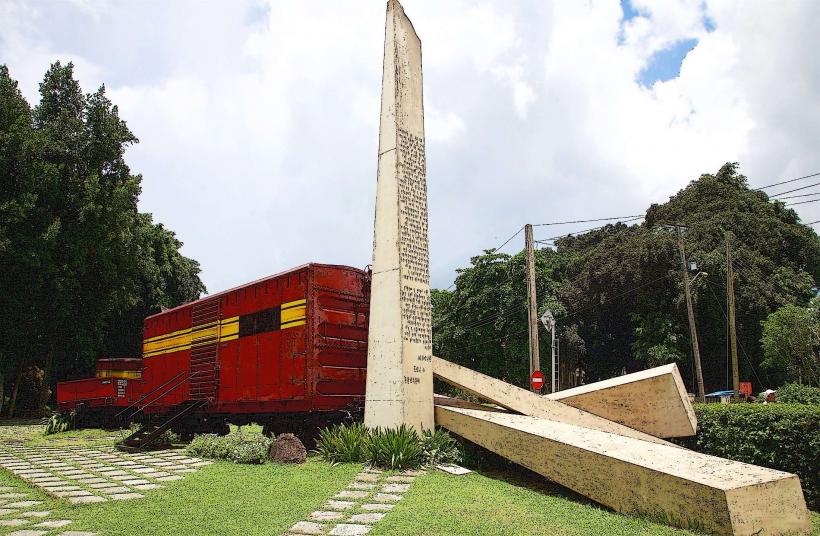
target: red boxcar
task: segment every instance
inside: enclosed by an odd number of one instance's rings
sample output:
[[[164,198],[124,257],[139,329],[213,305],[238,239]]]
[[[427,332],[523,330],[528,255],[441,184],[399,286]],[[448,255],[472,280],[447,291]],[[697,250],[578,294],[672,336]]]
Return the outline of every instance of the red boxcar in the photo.
[[[150,316],[145,320],[142,363],[139,372],[141,379],[122,377],[122,364],[103,368],[109,377],[58,383],[58,405],[63,411],[81,404],[86,408],[124,407],[120,414],[157,419],[176,415],[172,429],[184,433],[225,431],[226,423],[262,422],[269,431],[299,431],[305,427],[314,428],[362,404],[365,390],[370,273],[347,266],[309,264]],[[126,381],[119,394],[117,381]],[[183,407],[189,408],[184,416],[177,415]]]

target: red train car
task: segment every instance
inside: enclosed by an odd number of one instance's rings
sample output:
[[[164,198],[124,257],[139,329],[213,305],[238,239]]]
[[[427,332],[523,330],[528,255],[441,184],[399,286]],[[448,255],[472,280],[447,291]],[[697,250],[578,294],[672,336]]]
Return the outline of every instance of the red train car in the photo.
[[[308,264],[150,316],[145,319],[140,378],[123,378],[115,365],[105,369],[109,377],[58,383],[58,405],[64,411],[80,405],[87,409],[122,407],[118,414],[126,420],[132,417],[156,424],[146,434],[170,428],[185,435],[202,432],[225,432],[228,423],[262,422],[267,431],[304,431],[332,421],[362,405],[365,388],[370,281],[369,272],[356,268],[334,265]],[[116,396],[116,381],[128,381],[121,396]],[[114,390],[102,382],[111,379]]]

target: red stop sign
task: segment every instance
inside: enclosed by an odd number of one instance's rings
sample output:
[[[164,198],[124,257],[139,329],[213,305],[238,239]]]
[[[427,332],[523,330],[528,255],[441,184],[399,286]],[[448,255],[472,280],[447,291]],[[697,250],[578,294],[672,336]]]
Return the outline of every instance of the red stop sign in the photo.
[[[531,385],[532,389],[536,391],[540,391],[544,385],[545,379],[544,374],[540,371],[534,371],[531,376]]]

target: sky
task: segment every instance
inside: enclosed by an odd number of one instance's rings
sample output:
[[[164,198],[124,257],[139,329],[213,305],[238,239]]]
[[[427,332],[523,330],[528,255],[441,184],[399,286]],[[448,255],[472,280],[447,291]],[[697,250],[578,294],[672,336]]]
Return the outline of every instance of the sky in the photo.
[[[701,174],[716,172],[726,161],[737,161],[753,187],[820,172],[820,35],[816,31],[820,2],[794,0],[778,3],[742,0],[585,1],[499,0],[403,0],[403,4],[422,41],[423,53],[431,276],[433,287],[449,287],[458,268],[469,265],[470,257],[502,243],[525,224],[642,214],[652,202],[663,202]],[[89,93],[102,84],[140,142],[125,153],[132,171],[143,175],[140,208],[173,230],[184,243],[183,253],[200,261],[208,291],[216,292],[311,261],[364,267],[371,261],[385,9],[384,0],[306,2],[299,0],[186,1],[0,0],[0,56],[30,102],[38,102],[38,84],[52,61],[74,62],[81,86]],[[590,223],[537,228],[536,239],[582,230]],[[820,202],[794,206],[805,223],[820,219]],[[520,234],[504,248],[510,253],[524,247]],[[812,183],[802,180],[769,194]]]

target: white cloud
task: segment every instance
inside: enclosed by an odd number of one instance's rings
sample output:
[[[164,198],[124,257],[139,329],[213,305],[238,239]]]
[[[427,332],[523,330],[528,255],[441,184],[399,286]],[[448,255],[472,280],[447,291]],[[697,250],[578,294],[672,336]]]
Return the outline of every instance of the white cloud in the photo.
[[[432,272],[435,285],[448,286],[455,269],[481,249],[498,245],[524,223],[637,213],[726,161],[737,160],[755,185],[820,171],[820,66],[812,55],[820,40],[811,24],[820,16],[820,4],[806,1],[771,6],[735,1],[633,2],[640,15],[623,24],[619,2],[533,2],[405,0],[405,7],[423,41]],[[29,99],[35,101],[37,85],[50,61],[74,60],[82,86],[89,92],[103,81],[141,143],[126,154],[133,171],[144,174],[141,207],[179,233],[187,254],[201,260],[208,289],[216,291],[311,260],[363,266],[370,261],[382,52],[384,1],[324,3],[252,1],[225,4],[189,2],[110,3],[9,0],[0,4],[0,62],[7,63]],[[686,56],[677,78],[645,88],[636,79],[655,54],[684,39],[698,39],[698,45]],[[797,206],[806,221],[820,219],[820,206]],[[704,27],[706,15],[716,26],[711,33]],[[585,228],[580,226],[554,229],[550,234]]]

